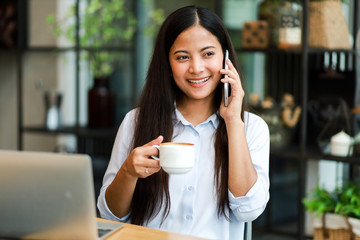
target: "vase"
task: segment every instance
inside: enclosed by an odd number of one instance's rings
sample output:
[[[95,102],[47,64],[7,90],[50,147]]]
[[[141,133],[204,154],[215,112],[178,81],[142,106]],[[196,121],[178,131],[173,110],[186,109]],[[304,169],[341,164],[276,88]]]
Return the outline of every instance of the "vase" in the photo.
[[[110,89],[109,84],[109,77],[99,77],[94,79],[94,86],[89,90],[88,95],[88,126],[91,128],[104,128],[113,127],[115,123],[115,100],[116,96],[114,92]]]
[[[61,127],[61,113],[60,109],[62,100],[62,94],[56,91],[46,91],[44,95],[44,99],[46,111],[45,116],[45,124],[47,129],[51,130],[55,130]]]

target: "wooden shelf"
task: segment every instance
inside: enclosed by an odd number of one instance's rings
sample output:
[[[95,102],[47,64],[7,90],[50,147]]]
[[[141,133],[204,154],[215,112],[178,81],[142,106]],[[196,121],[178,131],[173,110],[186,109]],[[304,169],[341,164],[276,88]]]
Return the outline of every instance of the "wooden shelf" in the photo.
[[[325,154],[320,151],[321,150],[313,149],[309,149],[305,155],[305,158],[313,160],[328,160],[346,163],[355,164],[360,164],[360,156],[355,155],[346,157],[334,156],[335,155]]]
[[[235,50],[238,52],[246,53],[247,52],[252,53],[256,52],[268,54],[269,53],[287,54],[292,53],[299,54],[303,53],[301,51],[301,49],[289,49],[285,50],[274,48],[259,49],[253,48],[236,48]]]
[[[319,149],[315,148],[315,147],[307,149],[306,152],[302,152],[298,146],[288,146],[285,148],[273,149],[270,154],[274,157],[289,158],[301,160],[305,159],[306,160],[327,160],[340,162],[354,164],[360,164],[360,156],[358,155],[354,155],[346,157],[334,156],[335,155],[326,154],[322,153]]]
[[[238,52],[245,53],[247,52],[252,53],[257,52],[266,54],[270,53],[287,54],[291,53],[296,54],[302,54],[302,49],[287,49],[287,50],[272,48],[261,49],[251,48],[236,48],[237,53]],[[360,51],[353,49],[320,49],[310,48],[307,50],[308,54],[315,54],[329,52],[340,53],[344,53],[355,54]]]

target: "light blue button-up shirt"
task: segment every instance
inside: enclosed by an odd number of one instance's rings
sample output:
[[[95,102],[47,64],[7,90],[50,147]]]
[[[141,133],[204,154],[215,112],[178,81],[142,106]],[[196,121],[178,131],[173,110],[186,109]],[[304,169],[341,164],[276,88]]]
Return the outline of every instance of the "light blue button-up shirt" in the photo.
[[[215,113],[205,121],[195,127],[184,118],[180,112],[176,110],[173,142],[187,142],[195,144],[196,157],[195,164],[191,171],[185,174],[175,175],[169,175],[169,188],[171,204],[170,213],[161,225],[162,211],[146,225],[147,227],[212,239],[231,240],[241,240],[244,232],[244,222],[253,221],[263,212],[269,199],[269,132],[267,124],[255,114],[245,112],[245,123],[246,137],[252,160],[258,176],[257,181],[244,197],[235,197],[229,190],[230,212],[230,222],[223,216],[218,217],[217,210],[217,199],[214,178],[214,161],[215,157],[214,142],[215,131],[218,125],[218,119]],[[97,205],[102,217],[118,221],[124,221],[126,217],[118,218],[108,208],[105,198],[105,190],[111,183],[130,152],[131,139],[134,133],[135,109],[127,114],[122,123],[117,134],[108,168],[105,174]]]

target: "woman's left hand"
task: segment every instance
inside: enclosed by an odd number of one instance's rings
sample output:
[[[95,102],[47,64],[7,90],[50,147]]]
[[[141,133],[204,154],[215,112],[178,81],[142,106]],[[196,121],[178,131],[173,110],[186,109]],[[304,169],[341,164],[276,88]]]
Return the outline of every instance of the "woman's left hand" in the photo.
[[[224,106],[224,98],[223,96],[220,108],[220,114],[223,119],[227,122],[228,120],[230,121],[234,119],[238,120],[241,116],[242,105],[245,94],[241,82],[240,77],[237,71],[229,59],[226,62],[229,68],[228,70],[222,69],[220,70],[221,74],[228,75],[228,77],[226,78],[222,78],[220,82],[224,83],[228,82],[230,84],[231,88],[231,93],[229,97],[229,103],[227,107]]]

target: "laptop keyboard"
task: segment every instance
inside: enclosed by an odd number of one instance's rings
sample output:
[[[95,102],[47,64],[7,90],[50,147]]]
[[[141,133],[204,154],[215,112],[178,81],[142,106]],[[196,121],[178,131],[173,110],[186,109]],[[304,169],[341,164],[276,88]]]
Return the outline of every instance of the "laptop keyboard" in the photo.
[[[98,236],[99,238],[103,236],[113,230],[109,229],[98,229]]]

